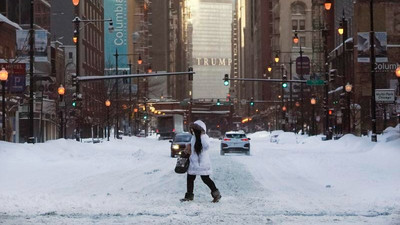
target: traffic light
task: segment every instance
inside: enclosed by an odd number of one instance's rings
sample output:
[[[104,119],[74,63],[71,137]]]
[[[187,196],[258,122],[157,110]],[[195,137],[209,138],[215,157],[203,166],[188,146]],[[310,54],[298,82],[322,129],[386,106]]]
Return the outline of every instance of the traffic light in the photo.
[[[336,69],[331,69],[329,72],[329,82],[335,82],[335,79],[337,71]]]
[[[217,99],[217,101],[216,105],[219,106],[221,105],[221,103],[219,99]]]
[[[147,120],[148,116],[147,114],[144,114],[143,117],[144,120]]]
[[[334,115],[334,109],[329,109],[328,113],[330,116]]]
[[[72,84],[73,86],[77,86],[78,81],[77,80],[77,74],[75,73],[76,74],[72,74],[71,78],[72,76]]]
[[[250,106],[254,106],[254,99],[255,98],[251,97],[250,104]]]
[[[193,74],[188,74],[188,80],[191,81],[193,80]],[[188,72],[192,72],[193,70],[192,66],[191,68],[190,66],[188,69]]]
[[[282,88],[287,88],[288,87],[287,78],[286,74],[284,74],[282,78]]]
[[[74,93],[72,95],[72,106],[75,107],[77,106],[77,95],[78,94]]]
[[[225,74],[224,77],[224,85],[227,86],[229,85],[229,78],[228,74]]]

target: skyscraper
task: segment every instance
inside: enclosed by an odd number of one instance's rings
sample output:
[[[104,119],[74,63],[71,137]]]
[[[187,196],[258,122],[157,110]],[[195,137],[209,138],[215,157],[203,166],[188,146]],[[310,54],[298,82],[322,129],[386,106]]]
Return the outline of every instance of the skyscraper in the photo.
[[[219,98],[224,99],[227,95],[229,91],[228,87],[223,85],[223,80],[224,74],[229,74],[232,61],[231,56],[231,30],[233,3],[232,0],[199,0],[197,5],[193,9],[193,66],[195,73],[193,84],[193,98],[202,98],[206,99],[215,98]]]

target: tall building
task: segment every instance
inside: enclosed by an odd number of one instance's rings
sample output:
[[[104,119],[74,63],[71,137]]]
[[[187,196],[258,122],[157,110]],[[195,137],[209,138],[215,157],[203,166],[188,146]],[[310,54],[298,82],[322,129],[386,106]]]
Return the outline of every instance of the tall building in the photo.
[[[225,99],[229,92],[229,88],[223,85],[224,74],[229,74],[232,62],[231,53],[231,40],[232,20],[233,0],[199,0],[197,6],[193,8],[193,67],[196,74],[193,81],[193,98],[198,99]]]
[[[233,21],[233,70],[231,76],[233,78],[264,78],[268,75],[266,70],[271,61],[272,49],[271,45],[272,35],[272,1],[236,0]],[[231,95],[235,100],[235,107],[237,112],[247,116],[248,114],[254,112],[248,112],[247,102],[239,100],[250,100],[252,96],[256,101],[271,100],[270,84],[263,82],[255,82],[233,81],[231,85]],[[261,110],[268,106],[265,104],[256,104],[256,108]]]
[[[21,25],[28,25],[30,22],[30,1],[22,0],[0,0],[0,13],[2,14],[14,22]],[[50,12],[51,8],[50,1],[46,0],[34,0],[34,17],[35,25],[40,29],[44,29],[50,32]]]
[[[79,76],[85,76],[104,75],[104,27],[108,28],[108,22],[90,22],[90,20],[103,20],[104,16],[103,1],[97,0],[81,0],[78,6],[74,7],[71,1],[57,0],[52,0],[52,24],[51,28],[52,32],[52,39],[62,41],[65,52],[65,77],[67,94],[75,91],[71,84],[71,76],[75,71],[78,63],[80,72]],[[99,81],[95,82],[85,82],[80,85],[80,89],[83,96],[82,108],[79,122],[82,129],[81,133],[82,137],[90,137],[92,126],[96,129],[104,123],[102,119],[105,115],[103,111],[106,92],[105,93],[103,82]],[[79,48],[77,51],[73,39],[75,26],[72,21],[76,16],[85,21],[80,22],[79,39]],[[73,130],[77,125],[77,121],[72,116],[68,123],[69,130],[67,135],[72,135]],[[79,62],[76,62],[76,54],[79,54],[80,58]]]

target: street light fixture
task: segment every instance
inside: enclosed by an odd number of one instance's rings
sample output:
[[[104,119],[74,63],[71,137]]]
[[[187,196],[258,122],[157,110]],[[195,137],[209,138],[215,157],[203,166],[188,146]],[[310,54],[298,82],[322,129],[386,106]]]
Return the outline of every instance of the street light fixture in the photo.
[[[65,94],[65,89],[61,83],[57,91],[60,97],[60,102],[59,104],[60,108],[66,105],[63,102],[63,98]],[[60,137],[63,138],[64,138],[64,123],[63,114],[63,110],[60,109]]]
[[[316,132],[315,131],[315,108],[316,100],[315,96],[311,96],[313,97],[311,98],[310,102],[312,106],[312,116],[313,114],[312,121],[312,134],[313,136]]]
[[[5,142],[6,140],[6,129],[5,112],[5,85],[8,78],[8,74],[7,70],[3,67],[1,71],[0,72],[0,79],[2,87],[2,137]]]
[[[267,68],[268,72],[271,72],[272,71],[272,67],[269,65]]]
[[[61,83],[58,89],[58,93],[61,97],[62,96],[65,94],[65,89]]]
[[[332,1],[330,0],[326,0],[324,4],[325,10],[329,11],[331,9],[332,5]]]
[[[105,103],[105,105],[107,109],[107,141],[109,141],[110,135],[110,130],[109,115],[109,109],[111,105],[111,104],[110,100],[106,100]]]
[[[279,56],[280,55],[276,54],[274,59],[276,63],[278,63],[280,59],[279,60]]]
[[[340,22],[338,30],[339,35],[343,35],[344,31],[344,26],[343,22],[344,21]]]
[[[400,66],[398,66],[395,71],[396,77],[399,78],[400,78]]]
[[[293,38],[293,42],[296,44],[298,44],[299,40],[297,32],[295,32],[295,36]]]
[[[140,65],[144,62],[143,61],[141,57],[141,55],[139,55],[137,63]]]
[[[347,93],[350,93],[352,90],[352,85],[349,83],[348,83],[345,85],[345,89]]]

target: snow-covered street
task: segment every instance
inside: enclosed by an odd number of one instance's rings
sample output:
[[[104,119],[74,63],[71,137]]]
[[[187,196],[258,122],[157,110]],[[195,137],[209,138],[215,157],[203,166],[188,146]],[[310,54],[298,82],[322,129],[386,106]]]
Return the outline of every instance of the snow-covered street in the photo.
[[[378,143],[371,143],[368,137],[356,137],[348,134],[339,140],[322,142],[320,137],[306,137],[289,135],[278,143],[270,143],[269,132],[259,132],[251,135],[251,155],[228,154],[224,156],[219,155],[220,141],[214,138],[210,152],[214,172],[212,176],[223,197],[219,203],[211,203],[212,198],[207,187],[198,176],[195,182],[195,201],[182,203],[178,200],[183,197],[186,191],[186,175],[180,175],[173,172],[176,160],[170,157],[170,143],[152,138],[125,137],[121,140],[113,140],[97,144],[81,143],[71,140],[58,140],[34,145],[0,142],[0,224],[174,224],[365,224],[400,225],[400,148],[399,127],[390,129],[383,135],[378,137]]]

